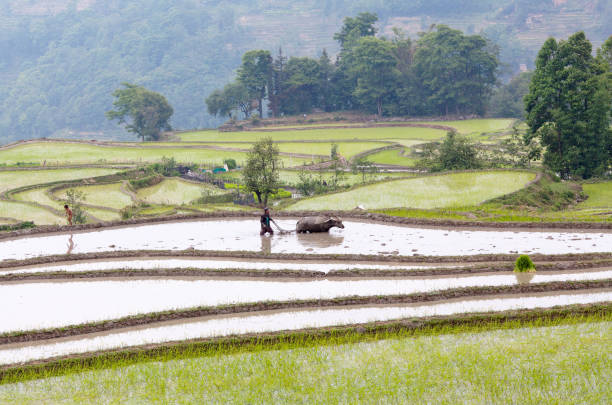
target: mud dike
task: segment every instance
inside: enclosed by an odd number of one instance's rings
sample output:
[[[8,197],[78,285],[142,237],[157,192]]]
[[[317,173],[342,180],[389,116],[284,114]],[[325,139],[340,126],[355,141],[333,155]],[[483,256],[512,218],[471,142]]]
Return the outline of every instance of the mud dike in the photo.
[[[436,227],[421,227],[359,219],[345,220],[345,229],[334,229],[328,234],[258,236],[258,221],[248,218],[230,218],[222,220],[202,219],[26,235],[0,240],[0,305],[18,310],[0,316],[0,380],[28,368],[53,368],[68,360],[82,365],[99,356],[152,356],[159,351],[282,339],[298,334],[354,333],[422,327],[435,323],[502,322],[513,319],[553,318],[569,314],[610,313],[612,298],[612,233],[608,230],[539,230]],[[517,254],[529,253],[539,267],[536,275],[516,275],[511,271]],[[282,228],[291,228],[296,220],[284,218],[278,221]]]

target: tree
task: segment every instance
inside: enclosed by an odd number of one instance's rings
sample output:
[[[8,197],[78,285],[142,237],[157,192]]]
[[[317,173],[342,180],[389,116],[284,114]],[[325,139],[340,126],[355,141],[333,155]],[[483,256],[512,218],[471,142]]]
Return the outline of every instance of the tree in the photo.
[[[526,141],[538,136],[545,149],[544,164],[559,173],[564,179],[571,175],[588,178],[606,171],[611,159],[612,134],[610,130],[610,111],[612,103],[612,94],[610,90],[610,83],[603,64],[599,63],[592,55],[592,46],[583,32],[578,32],[564,41],[557,42],[553,37],[547,40],[538,54],[535,72],[525,99],[528,129]]]
[[[342,29],[334,35],[333,39],[339,42],[343,51],[351,46],[362,37],[369,36],[375,36],[377,32],[375,24],[378,20],[378,15],[366,12],[358,14],[355,18],[348,17],[344,19]]]
[[[479,35],[466,36],[460,31],[452,29],[444,25],[438,25],[435,30],[424,35],[418,42],[414,58],[414,67],[417,81],[421,84],[425,103],[429,104],[430,112],[436,114],[477,114],[482,115],[485,111],[486,102],[492,91],[493,86],[496,82],[496,74],[498,66],[497,49],[490,46],[486,39]]]
[[[238,70],[238,80],[245,86],[250,97],[254,100],[258,100],[258,108],[259,116],[263,118],[263,101],[266,97],[272,78],[273,66],[273,59],[269,51],[261,50],[254,50],[244,53],[242,60],[242,64]]]
[[[233,111],[239,110],[243,113],[244,118],[248,118],[252,109],[249,96],[245,86],[238,82],[228,83],[222,90],[215,90],[206,100],[208,111],[211,115],[227,115],[231,120]]]
[[[162,130],[172,130],[169,121],[174,112],[173,109],[163,95],[146,89],[140,86],[128,83],[123,83],[124,89],[118,89],[112,94],[116,99],[113,104],[115,110],[108,111],[106,115],[108,119],[113,120],[117,119],[120,124],[126,124],[126,129],[130,132],[134,133],[143,140],[159,140],[160,136]]]
[[[276,193],[279,186],[279,174],[278,170],[280,161],[278,147],[273,143],[271,138],[265,138],[256,142],[247,155],[247,161],[243,171],[243,177],[247,190],[255,193],[260,204],[267,205],[269,195]]]
[[[269,108],[273,117],[277,117],[282,109],[281,103],[282,104],[285,91],[285,86],[287,78],[286,67],[287,61],[287,57],[283,55],[282,48],[279,47],[278,55],[273,62],[273,68],[271,84],[268,90]]]
[[[354,91],[354,95],[363,106],[374,105],[379,119],[383,114],[383,100],[393,94],[397,86],[397,82],[400,72],[396,69],[397,61],[393,54],[393,46],[390,42],[372,37],[365,37],[359,40],[358,45],[353,49],[354,59],[354,63],[353,70],[357,77],[357,86]]]
[[[463,170],[481,168],[481,163],[478,157],[478,151],[475,145],[470,142],[468,138],[458,135],[456,132],[452,131],[447,133],[446,137],[441,144],[435,143],[428,144],[423,147],[423,158],[419,164],[433,171],[452,170]]]
[[[364,156],[363,156],[354,160],[351,165],[351,170],[353,174],[358,174],[359,172],[362,176],[362,183],[366,182],[366,176],[372,176],[378,172],[378,167]]]
[[[319,92],[320,76],[320,66],[317,60],[305,57],[299,58],[291,57],[286,66],[286,91],[282,108],[283,113],[292,114],[310,112],[317,104],[317,100]]]
[[[524,72],[512,78],[508,84],[499,87],[494,91],[489,103],[488,114],[493,117],[516,118],[524,118],[525,111],[524,98],[529,91],[529,84],[532,78],[533,72]]]

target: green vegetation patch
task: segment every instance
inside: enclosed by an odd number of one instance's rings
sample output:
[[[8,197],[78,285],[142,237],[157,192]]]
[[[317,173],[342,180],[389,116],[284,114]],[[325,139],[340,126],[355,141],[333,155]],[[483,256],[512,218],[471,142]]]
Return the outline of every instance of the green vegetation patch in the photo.
[[[532,172],[496,171],[494,172],[475,172],[457,173],[392,181],[361,187],[345,192],[317,197],[300,201],[288,208],[292,210],[350,210],[362,204],[367,209],[377,209],[403,207],[426,209],[459,206],[475,205],[495,197],[517,191],[537,176]]]
[[[579,208],[612,208],[612,181],[597,183],[589,184],[583,184],[583,192],[588,196],[587,200],[579,204]]]
[[[67,181],[109,175],[121,171],[118,169],[94,168],[79,168],[77,169],[58,169],[36,170],[4,171],[0,171],[0,193],[9,190],[32,185],[43,184],[60,181]],[[0,155],[3,156],[0,160],[4,158],[3,154],[13,149],[0,151]]]
[[[203,192],[207,195],[220,195],[226,193],[222,190],[209,184],[197,184],[177,179],[167,179],[162,182],[154,186],[138,190],[137,196],[141,199],[152,204],[177,205],[188,204],[202,197]]]
[[[576,184],[568,182],[554,181],[550,175],[544,174],[538,182],[530,185],[530,186],[512,194],[508,194],[491,200],[489,205],[493,206],[514,207],[527,207],[541,209],[559,210],[566,207],[576,201],[580,194],[580,187]]]
[[[127,365],[102,363],[99,369],[56,377],[0,386],[0,402],[23,403],[62,402],[66,401],[118,403],[128,398],[135,402],[288,403],[332,403],[341,402],[404,403],[407,399],[421,403],[606,403],[609,396],[608,377],[612,372],[609,353],[612,348],[608,337],[612,332],[610,320],[580,323],[579,317],[571,323],[558,325],[482,331],[457,328],[440,332],[448,334],[391,334],[360,342],[358,337],[338,339],[331,335],[326,341],[305,339],[303,346],[287,345],[268,350],[263,346],[233,353],[213,352],[203,357],[174,358],[170,355],[160,360]]]

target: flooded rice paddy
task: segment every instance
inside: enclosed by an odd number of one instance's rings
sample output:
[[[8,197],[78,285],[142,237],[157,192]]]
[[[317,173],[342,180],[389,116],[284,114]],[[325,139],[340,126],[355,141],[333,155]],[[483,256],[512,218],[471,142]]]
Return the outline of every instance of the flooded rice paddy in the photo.
[[[406,318],[479,312],[486,312],[533,308],[547,308],[561,305],[594,303],[612,300],[612,291],[576,294],[549,295],[543,294],[521,297],[495,297],[484,299],[470,299],[456,300],[426,305],[418,304],[387,306],[377,306],[279,311],[267,311],[255,314],[212,317],[119,330],[97,334],[86,335],[76,338],[65,338],[37,343],[19,344],[0,346],[0,365],[14,364],[74,354],[150,344],[253,333],[273,332],[283,330],[295,330],[314,327],[322,327],[394,320]]]
[[[73,253],[90,253],[108,251],[145,250],[183,250],[188,249],[222,251],[258,251],[269,253],[371,254],[389,255],[467,256],[481,254],[528,253],[557,254],[574,253],[608,252],[612,244],[612,232],[542,232],[483,230],[434,229],[365,222],[345,221],[345,229],[332,229],[330,233],[320,234],[259,236],[259,222],[255,219],[228,219],[224,220],[204,220],[144,225],[58,235],[27,237],[0,242],[0,261],[10,259],[23,259],[40,256]],[[287,229],[294,228],[296,220],[279,220],[280,227]]]
[[[437,277],[402,279],[364,279],[304,280],[203,279],[111,280],[8,283],[0,286],[0,307],[14,310],[0,312],[0,333],[59,327],[120,318],[126,316],[163,311],[233,304],[297,300],[328,299],[355,296],[365,297],[424,293],[454,288],[515,285],[519,282],[513,273],[508,274],[450,277]],[[600,280],[612,278],[612,270],[549,274],[536,274],[530,282],[536,283],[563,281]]]

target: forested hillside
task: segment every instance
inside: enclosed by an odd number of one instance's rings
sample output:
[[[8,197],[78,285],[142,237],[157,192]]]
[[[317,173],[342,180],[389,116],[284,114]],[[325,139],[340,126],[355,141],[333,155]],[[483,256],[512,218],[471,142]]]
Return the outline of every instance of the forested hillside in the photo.
[[[105,118],[104,113],[112,108],[112,93],[123,82],[132,82],[162,93],[174,107],[173,126],[177,128],[193,128],[217,125],[221,122],[207,114],[205,100],[215,90],[232,81],[244,53],[251,49],[267,49],[275,54],[280,46],[288,55],[318,57],[325,48],[333,60],[339,49],[332,36],[341,28],[343,18],[365,11],[378,13],[380,34],[390,36],[392,26],[401,27],[412,39],[435,24],[443,23],[468,33],[482,33],[499,45],[501,62],[505,65],[505,78],[517,72],[521,63],[532,67],[536,52],[549,34],[562,38],[582,28],[597,47],[611,32],[609,22],[612,18],[612,2],[605,0],[517,0],[502,7],[494,0],[427,0],[406,2],[402,0],[240,0],[229,2],[217,0],[130,0],[7,0],[0,5],[0,142],[56,135],[66,136],[71,132],[91,132],[88,137],[94,138],[123,131]]]

